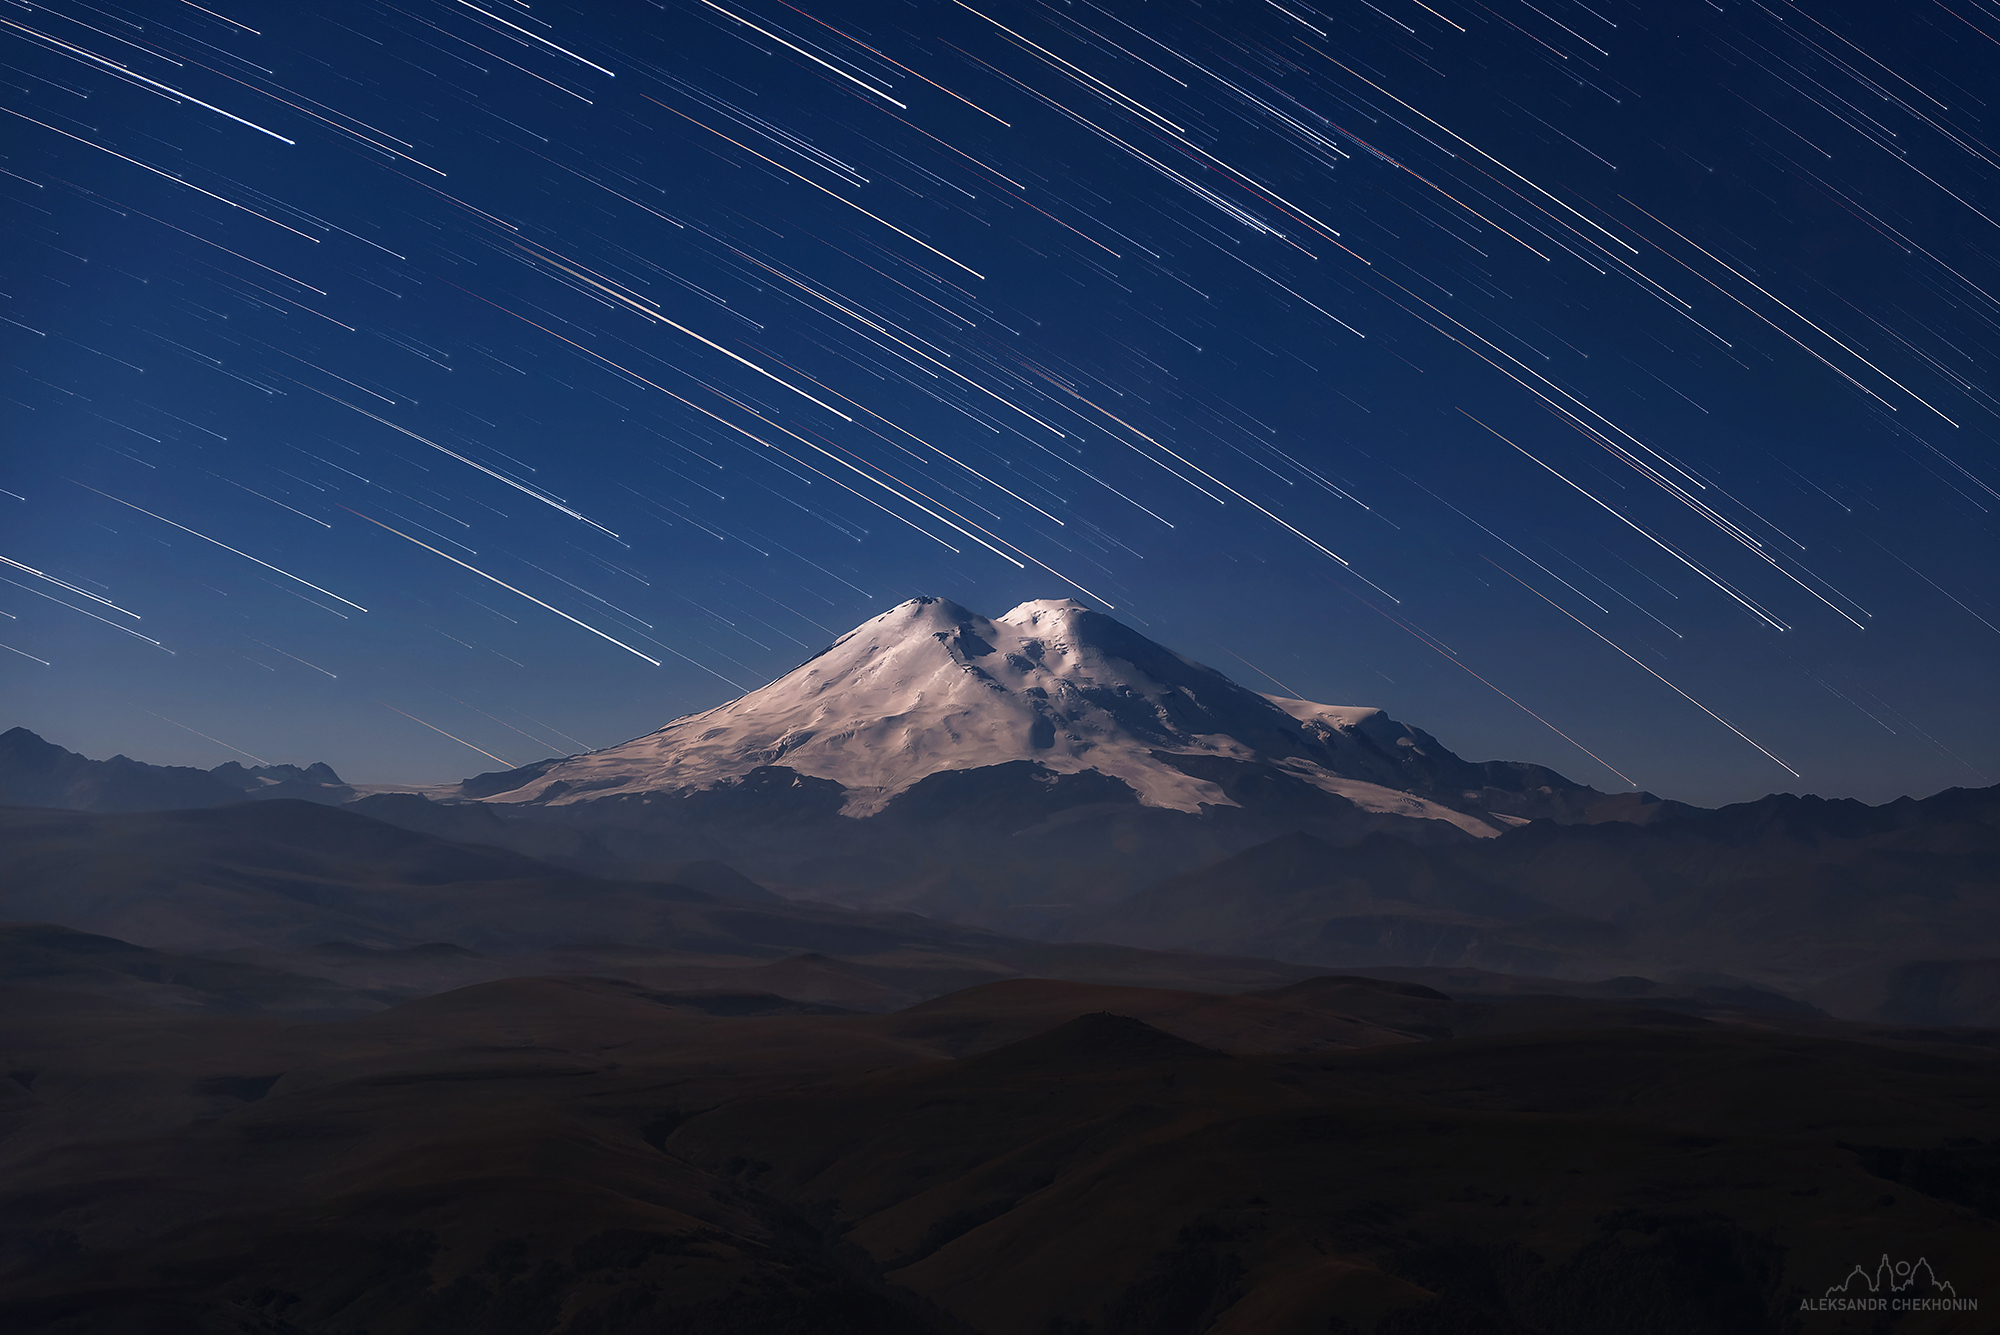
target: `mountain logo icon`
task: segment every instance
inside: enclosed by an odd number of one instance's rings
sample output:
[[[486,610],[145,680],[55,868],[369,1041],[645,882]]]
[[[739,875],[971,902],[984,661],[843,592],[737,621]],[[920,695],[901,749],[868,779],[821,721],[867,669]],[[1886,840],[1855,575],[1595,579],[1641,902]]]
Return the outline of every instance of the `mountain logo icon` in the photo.
[[[1909,1289],[1917,1284],[1920,1276],[1928,1279],[1931,1292],[1948,1296],[1956,1296],[1954,1287],[1949,1282],[1938,1279],[1926,1258],[1920,1258],[1914,1262],[1893,1262],[1885,1253],[1872,1275],[1858,1263],[1841,1283],[1828,1288],[1826,1296],[1831,1297],[1837,1294],[1899,1292]],[[1857,1280],[1862,1286],[1862,1290],[1855,1287]]]
[[[1959,1296],[1952,1282],[1940,1279],[1927,1259],[1920,1257],[1913,1261],[1894,1261],[1885,1253],[1872,1271],[1858,1262],[1840,1282],[1829,1287],[1820,1299],[1801,1298],[1800,1311],[1978,1311],[1979,1298]]]

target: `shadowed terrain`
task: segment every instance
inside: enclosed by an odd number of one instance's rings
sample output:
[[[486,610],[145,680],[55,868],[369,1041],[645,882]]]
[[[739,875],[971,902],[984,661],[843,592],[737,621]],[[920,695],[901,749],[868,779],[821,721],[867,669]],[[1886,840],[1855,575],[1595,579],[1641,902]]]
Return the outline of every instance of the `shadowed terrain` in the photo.
[[[1301,832],[1278,837],[1099,908],[1025,905],[1060,944],[914,914],[779,898],[729,865],[711,860],[626,865],[627,876],[603,877],[500,848],[417,832],[344,808],[282,798],[193,810],[118,814],[0,808],[0,918],[51,922],[166,949],[216,954],[403,995],[514,974],[607,973],[655,986],[708,986],[711,970],[770,965],[802,952],[837,957],[852,980],[836,987],[825,969],[813,1000],[880,1010],[1012,974],[1201,987],[1258,986],[1325,969],[1456,968],[1584,981],[1635,976],[1687,996],[1704,988],[1762,988],[1855,1020],[1928,1024],[2000,1024],[1991,942],[2000,937],[1992,867],[2000,862],[2000,799],[1989,788],[1879,806],[1787,797],[1650,821],[1531,825],[1457,847],[1422,847],[1380,833],[1340,846]],[[1016,857],[1040,856],[1031,831],[1017,835]],[[494,820],[484,807],[430,807]]]
[[[2000,789],[1958,790],[1882,805],[1777,795],[1746,804],[1652,821],[1560,825],[1542,821],[1463,847],[1421,847],[1379,834],[1340,847],[1303,833],[1282,836],[1073,919],[1066,933],[1158,948],[1200,946],[1330,967],[1456,967],[1577,978],[1721,975],[1798,996],[1854,1019],[1996,1024],[1992,942],[2000,939]]]
[[[1991,1033],[1856,1026],[1760,1011],[1687,1012],[1607,998],[1543,996],[1467,1003],[1420,984],[1330,976],[1234,995],[1024,979],[987,983],[889,1014],[861,1015],[749,992],[669,993],[602,978],[519,978],[483,983],[330,1024],[144,1007],[74,976],[0,988],[0,1327],[27,1332],[772,1332],[1402,1332],[1745,1332],[1785,1329],[1798,1304],[1883,1252],[1923,1256],[1967,1293],[1983,1283],[2000,1229],[1999,1050]],[[1950,1313],[1909,1318],[1898,1331],[1975,1331],[1977,1325]],[[1848,1317],[1813,1317],[1812,1330],[1872,1330]]]
[[[1530,825],[1464,850],[1291,835],[1159,885],[1102,922],[1132,944],[1038,941],[909,914],[785,900],[724,863],[660,863],[621,879],[397,827],[347,808],[285,798],[151,813],[0,809],[0,997],[0,1329],[48,1335],[619,1335],[826,1332],[1012,1335],[1545,1335],[1875,1332],[1873,1316],[1798,1310],[1879,1257],[1922,1258],[1961,1295],[1981,1295],[2000,1234],[2000,1030],[1965,1024],[1993,1007],[1989,914],[1990,795],[1953,794],[1898,809],[1782,800],[1637,824]],[[1980,1313],[1923,1312],[1898,1320],[1897,1332],[1975,1332]],[[1772,931],[1784,914],[1832,925],[1820,937]],[[1328,943],[1359,945],[1353,967],[1325,969]],[[1247,952],[1216,956],[1173,947],[1212,940]],[[1396,921],[1372,946],[1352,925]]]
[[[1209,784],[1197,811],[1142,804],[1125,780],[1093,768],[1057,774],[1029,755],[926,773],[857,817],[858,789],[769,762],[778,744],[741,754],[711,737],[696,749],[730,773],[704,788],[654,754],[682,725],[621,747],[434,790],[359,797],[323,766],[181,771],[126,760],[90,761],[18,729],[0,735],[0,797],[85,811],[0,814],[0,872],[12,874],[0,915],[72,925],[160,947],[256,951],[251,962],[299,967],[274,955],[341,941],[378,950],[449,942],[489,960],[347,960],[339,977],[366,986],[444,986],[515,973],[695,965],[725,938],[767,958],[804,949],[853,959],[911,941],[992,957],[993,937],[1112,942],[1153,951],[1224,953],[1316,969],[1467,968],[1583,981],[1633,975],[1686,988],[1758,986],[1851,1018],[1903,1023],[2000,1024],[1993,944],[2000,936],[2000,788],[1960,789],[1880,805],[1780,794],[1715,810],[1587,789],[1536,767],[1470,764],[1386,715],[1256,696],[1104,619],[1066,609],[1090,628],[1110,683],[1142,662],[1191,678],[1159,698],[1170,716],[1207,690],[1228,701],[1241,746],[1309,751],[1344,776],[1319,789],[1274,761],[1145,745],[1124,759],[1165,784]],[[981,673],[901,624],[937,610],[920,599],[887,618],[886,644],[987,708]],[[657,953],[603,964],[578,955],[496,966],[492,958],[612,942]],[[979,980],[964,972],[923,987],[890,984],[895,1005]],[[970,759],[1010,756],[1007,727],[1000,728]],[[108,814],[139,799],[193,810]],[[752,715],[782,681],[727,708]],[[1046,961],[1017,972],[1100,977]],[[1120,711],[1134,700],[1099,681]]]
[[[882,1011],[990,979],[1024,975],[1202,988],[1262,987],[1308,975],[1310,967],[1181,951],[1032,941],[901,913],[782,901],[725,866],[710,863],[668,868],[703,886],[594,877],[499,849],[451,842],[388,825],[351,811],[301,801],[273,800],[215,808],[122,814],[0,808],[0,921],[46,922],[173,952],[192,953],[345,984],[350,1009],[506,976],[584,973],[628,978],[649,987],[773,991],[857,1009]]]

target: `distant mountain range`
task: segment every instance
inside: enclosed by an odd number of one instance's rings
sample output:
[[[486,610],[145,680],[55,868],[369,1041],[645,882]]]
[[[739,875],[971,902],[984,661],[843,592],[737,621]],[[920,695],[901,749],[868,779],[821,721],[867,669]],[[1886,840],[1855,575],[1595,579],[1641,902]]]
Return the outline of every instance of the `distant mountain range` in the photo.
[[[1060,934],[1068,920],[1169,877],[1295,831],[1342,846],[1377,832],[1422,845],[1472,844],[1534,820],[1646,822],[1697,810],[1643,793],[1605,794],[1537,764],[1464,761],[1427,733],[1374,710],[1260,695],[1073,600],[1028,602],[993,620],[940,598],[915,598],[869,620],[769,686],[621,745],[421,791],[364,795],[359,810],[454,839],[494,842],[597,871],[636,874],[657,863],[702,858],[729,861],[782,893],[869,907],[895,907],[1032,935]]]
[[[284,799],[199,809],[117,814],[0,807],[0,981],[51,983],[62,976],[125,977],[123,990],[145,984],[175,1009],[322,1015],[380,1009],[390,1001],[503,977],[569,973],[624,978],[653,988],[757,990],[867,1010],[889,1009],[980,982],[1023,976],[1226,989],[1282,984],[1314,973],[1310,967],[1195,953],[1027,940],[905,913],[863,912],[828,904],[786,902],[719,863],[667,865],[651,880],[605,880],[490,846],[456,843],[386,824],[350,809]]]
[[[0,734],[0,806],[52,807],[73,810],[115,812],[207,807],[262,798],[292,797],[324,802],[346,802],[357,796],[327,764],[246,767],[232,761],[211,770],[147,764],[121,755],[97,762],[48,742],[27,729],[17,727]]]
[[[1472,966],[1514,973],[1598,979],[1623,974],[1709,974],[1756,981],[1847,1015],[2000,1016],[2000,788],[1948,792],[1881,805],[1782,795],[1642,826],[1611,822],[1585,826],[1541,822],[1471,847],[1421,847],[1379,834],[1339,848],[1305,834],[1286,835],[1070,920],[1067,935],[1154,947],[1187,946],[1327,965]]]
[[[512,940],[508,921],[542,921],[542,947],[561,936],[660,944],[657,893],[632,887],[675,883],[702,894],[924,913],[938,929],[1260,958],[1295,966],[1482,969],[1581,980],[1625,975],[1776,989],[1845,1014],[1964,1019],[1993,1010],[2000,968],[2000,787],[1884,804],[1781,795],[1711,811],[1636,793],[1606,794],[1530,763],[1464,761],[1427,733],[1373,710],[1262,696],[1074,601],[1029,602],[994,620],[929,597],[892,607],[769,686],[621,745],[413,792],[346,784],[326,765],[195,770],[80,757],[19,728],[0,736],[0,804],[114,813],[297,798],[340,807],[356,849],[383,842],[383,822],[512,872],[453,871],[452,883],[508,882],[512,889],[370,898],[353,887],[381,874],[344,856],[307,878],[319,887],[270,900],[268,873],[249,875],[257,907],[217,897],[214,872],[280,830],[318,829],[301,814],[222,818],[200,859],[205,924],[174,936],[142,898],[86,921],[57,912],[96,858],[56,852],[22,885],[43,885],[48,911],[0,910],[181,949],[272,912],[297,919],[291,945],[331,931],[387,949],[438,939],[477,949]],[[116,827],[75,827],[56,846],[132,840]],[[158,856],[193,837],[184,823]]]
[[[0,736],[0,802],[116,812],[280,797],[347,804],[389,822],[456,840],[495,844],[600,874],[651,877],[661,865],[725,861],[784,893],[860,906],[904,908],[1008,931],[1048,936],[1074,915],[1273,838],[1300,831],[1341,846],[1378,832],[1423,845],[1469,844],[1535,820],[1647,822],[1697,810],[1644,793],[1605,794],[1537,764],[1464,761],[1429,734],[1376,710],[1263,696],[1072,600],[1029,602],[990,620],[942,598],[913,598],[862,624],[797,669],[755,692],[620,745],[412,792],[346,786],[326,765],[192,770],[78,757],[21,729]]]
[[[858,626],[796,669],[759,690],[621,745],[471,779],[433,795],[517,807],[562,807],[630,798],[718,807],[731,792],[771,805],[862,819],[895,814],[939,815],[1039,790],[1038,811],[1089,805],[1131,805],[1192,815],[1277,809],[1320,821],[1353,820],[1418,838],[1487,837],[1530,819],[1582,820],[1624,817],[1654,798],[1614,799],[1535,764],[1463,761],[1429,735],[1371,708],[1331,706],[1258,694],[1095,611],[1069,600],[1027,602],[991,621],[948,600],[917,597]]]

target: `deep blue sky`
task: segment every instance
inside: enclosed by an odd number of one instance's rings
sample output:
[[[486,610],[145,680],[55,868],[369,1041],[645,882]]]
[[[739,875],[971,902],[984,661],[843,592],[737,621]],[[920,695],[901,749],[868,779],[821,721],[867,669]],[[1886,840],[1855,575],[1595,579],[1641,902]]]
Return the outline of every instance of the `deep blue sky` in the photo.
[[[1994,377],[2000,318],[2000,16],[1970,5],[1395,0],[1367,3],[744,3],[58,3],[0,14],[5,357],[0,557],[5,716],[73,749],[181,764],[325,760],[356,781],[434,781],[633,736],[763,683],[895,601],[934,592],[994,615],[1027,598],[1078,596],[1258,689],[1388,708],[1468,756],[1539,760],[1587,782],[1713,804],[1785,789],[1881,799],[2000,780]]]

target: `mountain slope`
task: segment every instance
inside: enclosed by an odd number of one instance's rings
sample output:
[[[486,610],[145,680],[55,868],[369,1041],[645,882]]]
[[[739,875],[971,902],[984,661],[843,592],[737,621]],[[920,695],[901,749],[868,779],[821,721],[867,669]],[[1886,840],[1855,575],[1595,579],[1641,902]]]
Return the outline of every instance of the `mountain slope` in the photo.
[[[1514,817],[1572,814],[1604,796],[1539,766],[1465,763],[1425,734],[1372,709],[1331,707],[1262,696],[1104,616],[1070,600],[1028,602],[990,621],[948,600],[918,597],[871,619],[792,672],[755,692],[619,746],[466,781],[453,796],[509,805],[567,806],[610,798],[738,790],[788,774],[799,799],[832,805],[845,817],[866,818],[889,812],[928,780],[1026,763],[1043,787],[1082,786],[1088,799],[1196,814],[1270,799],[1355,808],[1403,822],[1440,822],[1472,836],[1489,837],[1510,822],[1487,816],[1488,806]]]

